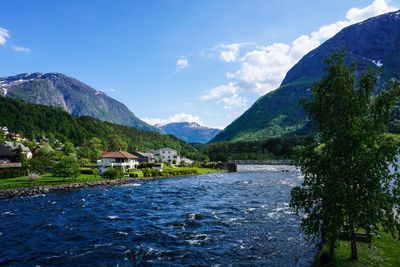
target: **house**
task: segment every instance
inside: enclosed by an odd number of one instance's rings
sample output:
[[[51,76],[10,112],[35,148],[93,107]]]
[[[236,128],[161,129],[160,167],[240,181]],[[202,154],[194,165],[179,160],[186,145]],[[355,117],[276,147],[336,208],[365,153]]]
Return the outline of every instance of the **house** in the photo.
[[[183,161],[184,163],[185,164],[189,165],[193,164],[193,160],[189,159],[185,157],[180,157],[178,162],[177,160],[177,163],[181,164]]]
[[[31,159],[33,155],[30,149],[26,146],[19,142],[11,141],[6,141],[1,145],[3,145],[8,149],[11,151],[16,152],[20,149],[22,154],[28,159]]]
[[[0,128],[0,133],[1,131],[4,135],[5,138],[9,132],[7,127],[5,126],[1,127]]]
[[[10,133],[10,132],[6,134],[6,138],[10,140],[17,141],[15,142],[20,142],[25,140],[25,138],[23,138],[20,134],[16,133]]]
[[[19,158],[18,160],[17,150],[20,149],[22,155],[29,159],[32,158],[32,154],[29,148],[20,143],[17,142],[13,142],[7,141],[1,144],[0,145],[0,168],[16,168],[21,167],[21,163]]]
[[[97,162],[97,166],[100,170],[101,173],[104,172],[107,168],[112,167],[121,169],[123,171],[128,171],[126,170],[132,169],[139,165],[138,158],[138,157],[129,153],[125,151],[103,151],[101,154],[100,158]]]
[[[132,154],[138,157],[138,162],[140,163],[144,162],[149,163],[155,163],[155,158],[154,154],[149,152],[144,152],[136,151],[132,153]]]
[[[154,151],[155,158],[162,162],[167,162],[172,163],[173,161],[177,162],[178,158],[178,153],[176,150],[169,148],[163,148]]]

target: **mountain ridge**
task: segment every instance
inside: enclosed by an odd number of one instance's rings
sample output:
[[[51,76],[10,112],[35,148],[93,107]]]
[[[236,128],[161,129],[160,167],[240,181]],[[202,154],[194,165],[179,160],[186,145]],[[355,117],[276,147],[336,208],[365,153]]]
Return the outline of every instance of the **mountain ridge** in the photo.
[[[95,89],[88,85],[74,78],[61,73],[52,72],[46,73],[34,72],[36,73],[24,73],[0,78],[0,92],[4,96],[22,100],[32,103],[61,108],[74,116],[89,116],[98,119],[143,130],[152,131],[159,131],[156,127],[151,126],[138,118],[122,103],[108,96],[103,92]]]
[[[194,122],[175,122],[162,125],[156,126],[161,129],[161,132],[165,134],[169,134],[173,135],[182,140],[189,143],[207,143],[218,134],[221,130],[213,128],[206,127]]]
[[[288,71],[279,88],[259,98],[253,105],[215,137],[211,142],[226,141],[251,141],[296,134],[304,129],[308,124],[306,114],[298,105],[301,98],[310,98],[312,85],[322,77],[324,68],[324,61],[334,51],[346,50],[346,62],[350,64],[356,61],[359,73],[365,71],[367,67],[384,67],[379,84],[380,89],[391,78],[400,78],[400,53],[396,47],[400,47],[400,11],[395,11],[374,17],[359,23],[348,26],[313,50],[308,53]]]

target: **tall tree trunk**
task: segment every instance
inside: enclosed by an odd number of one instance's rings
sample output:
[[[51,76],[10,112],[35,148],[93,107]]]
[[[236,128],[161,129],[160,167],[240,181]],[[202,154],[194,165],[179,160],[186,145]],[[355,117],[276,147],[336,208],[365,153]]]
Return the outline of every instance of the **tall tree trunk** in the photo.
[[[350,227],[351,251],[351,260],[358,260],[358,253],[357,249],[356,236],[355,231],[354,224],[352,220],[350,220]]]

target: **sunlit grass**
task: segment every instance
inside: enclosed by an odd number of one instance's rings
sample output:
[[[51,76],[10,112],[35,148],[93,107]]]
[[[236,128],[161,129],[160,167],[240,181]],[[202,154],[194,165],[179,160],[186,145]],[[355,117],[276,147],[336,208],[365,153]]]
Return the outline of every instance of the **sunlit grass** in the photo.
[[[374,236],[371,243],[358,242],[358,261],[350,261],[350,241],[340,241],[338,246],[335,251],[335,259],[330,264],[322,265],[318,263],[319,259],[316,262],[316,266],[360,267],[376,266],[383,267],[396,267],[400,266],[400,241],[392,238],[391,234],[380,231],[378,235]],[[322,249],[327,253],[327,248],[326,246]]]

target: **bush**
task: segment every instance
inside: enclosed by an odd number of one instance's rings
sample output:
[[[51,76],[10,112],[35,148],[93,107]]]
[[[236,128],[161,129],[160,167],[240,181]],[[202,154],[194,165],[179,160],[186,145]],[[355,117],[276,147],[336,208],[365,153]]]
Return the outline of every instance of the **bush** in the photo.
[[[154,163],[152,163],[142,162],[138,167],[138,169],[145,169],[154,167]]]
[[[94,174],[94,170],[91,168],[81,168],[80,171],[81,174],[87,174],[91,175],[89,174]]]
[[[4,169],[0,170],[0,179],[13,178],[25,175],[26,174],[24,170],[20,168],[16,168],[14,169]]]
[[[109,179],[113,179],[121,177],[121,171],[112,167],[110,168],[108,168],[103,174],[104,177]]]
[[[130,173],[129,176],[131,178],[137,178],[138,176],[138,174],[136,173]]]

